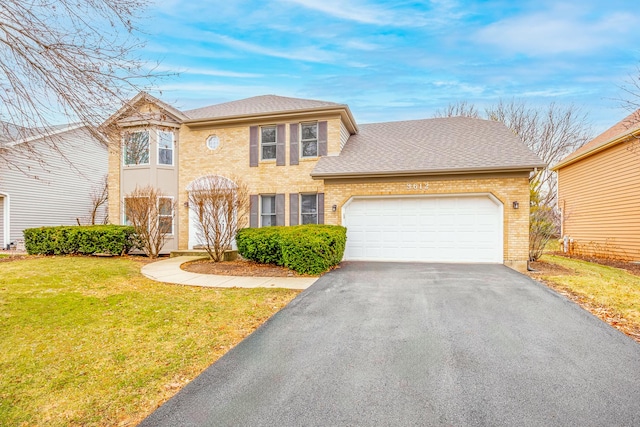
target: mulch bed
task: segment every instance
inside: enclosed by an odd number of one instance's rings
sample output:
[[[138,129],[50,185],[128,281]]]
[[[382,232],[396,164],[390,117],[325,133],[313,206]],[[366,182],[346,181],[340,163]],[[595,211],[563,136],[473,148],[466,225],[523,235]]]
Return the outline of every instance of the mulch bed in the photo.
[[[574,255],[570,255],[560,252],[555,252],[554,255],[562,256],[568,258],[577,259],[590,262],[617,268],[623,269],[634,275],[640,276],[640,264],[632,262],[616,260],[615,259],[599,258],[590,257]]]
[[[268,277],[306,277],[288,268],[275,265],[267,264],[262,264],[247,260],[242,260],[215,262],[208,260],[199,260],[181,265],[182,270],[196,273],[235,276]]]

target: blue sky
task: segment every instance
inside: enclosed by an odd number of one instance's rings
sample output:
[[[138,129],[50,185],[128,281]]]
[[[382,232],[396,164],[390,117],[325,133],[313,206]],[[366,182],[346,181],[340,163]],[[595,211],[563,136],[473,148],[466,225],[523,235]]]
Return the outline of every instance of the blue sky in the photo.
[[[464,1],[282,0],[264,1],[242,0],[213,1],[159,0],[146,13],[144,27],[147,44],[142,53],[145,59],[161,61],[158,71],[180,73],[162,80],[155,95],[181,109],[187,109],[265,94],[317,99],[348,104],[359,123],[426,118],[453,102],[465,100],[482,106],[513,98],[526,101],[533,106],[552,103],[579,105],[588,115],[598,133],[624,117],[627,113],[620,108],[621,86],[639,71],[640,59],[640,37],[631,0],[533,1]]]

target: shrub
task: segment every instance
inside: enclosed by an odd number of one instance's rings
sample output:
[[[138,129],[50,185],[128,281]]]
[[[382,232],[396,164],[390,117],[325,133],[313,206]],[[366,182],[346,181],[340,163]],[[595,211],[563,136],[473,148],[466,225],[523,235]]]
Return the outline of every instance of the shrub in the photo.
[[[239,231],[236,238],[239,253],[246,258],[258,262],[275,264],[285,266],[302,274],[319,274],[326,271],[340,262],[343,256],[346,242],[346,228],[340,226],[324,225],[302,225],[300,226],[253,228],[247,228]]]
[[[284,227],[266,227],[262,228],[248,228],[240,229],[236,235],[236,242],[240,255],[247,259],[266,264],[270,264],[283,265],[282,255],[280,243],[280,229]]]
[[[119,255],[127,252],[132,248],[134,231],[133,227],[116,225],[99,225],[95,226],[61,226],[24,229],[25,245],[28,254],[60,255],[69,254],[80,254],[87,255],[97,253],[105,253]]]

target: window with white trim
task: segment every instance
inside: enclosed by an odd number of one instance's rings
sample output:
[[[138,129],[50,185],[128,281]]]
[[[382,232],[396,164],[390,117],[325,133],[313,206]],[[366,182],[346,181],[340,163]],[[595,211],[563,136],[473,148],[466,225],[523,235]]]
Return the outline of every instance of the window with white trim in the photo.
[[[301,158],[310,157],[318,157],[318,123],[316,122],[314,123],[301,123]]]
[[[318,224],[318,203],[317,194],[300,194],[300,210],[301,224]]]
[[[261,155],[262,160],[267,160],[276,159],[276,126],[262,126],[260,129],[260,133]]]
[[[160,131],[158,133],[158,165],[164,165],[173,166],[174,139],[174,132]]]
[[[149,165],[149,132],[145,130],[143,131],[136,131],[128,133],[125,135],[123,143],[123,160],[125,165]]]
[[[261,211],[260,219],[261,217],[260,225],[261,227],[272,226],[276,225],[276,195],[261,195]]]
[[[159,229],[161,233],[165,233],[171,235],[174,233],[173,228],[173,197],[160,197],[158,200],[158,213]]]

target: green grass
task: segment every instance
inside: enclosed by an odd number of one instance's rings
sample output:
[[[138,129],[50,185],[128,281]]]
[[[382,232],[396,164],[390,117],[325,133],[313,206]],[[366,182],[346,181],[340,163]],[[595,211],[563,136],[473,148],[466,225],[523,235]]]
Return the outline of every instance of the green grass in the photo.
[[[640,277],[629,273],[624,270],[576,259],[572,259],[559,256],[546,255],[541,258],[541,261],[553,263],[572,270],[576,274],[570,275],[543,276],[542,278],[564,289],[581,296],[593,304],[605,307],[612,312],[621,316],[633,327],[640,329]]]
[[[297,295],[297,291],[277,289],[211,289],[161,284],[146,279],[139,272],[141,264],[128,258],[47,257],[0,263],[0,425],[42,425],[53,426],[134,425]]]

